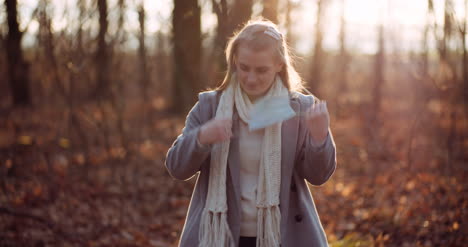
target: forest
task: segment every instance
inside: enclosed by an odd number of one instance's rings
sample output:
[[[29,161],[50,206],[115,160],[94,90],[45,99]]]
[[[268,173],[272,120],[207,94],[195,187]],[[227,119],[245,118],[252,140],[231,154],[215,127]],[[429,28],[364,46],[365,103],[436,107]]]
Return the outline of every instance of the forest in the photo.
[[[468,73],[467,39],[468,0],[156,0],[3,0],[0,4],[0,246],[177,246],[197,176],[182,182],[171,177],[164,166],[167,151],[183,128],[187,114],[197,100],[197,93],[217,87],[223,78],[226,68],[225,48],[229,37],[251,18],[265,18],[277,24],[286,38],[294,57],[294,63],[308,91],[328,103],[330,123],[337,149],[337,169],[329,181],[321,186],[309,185],[330,247],[385,246],[465,246],[468,239]]]

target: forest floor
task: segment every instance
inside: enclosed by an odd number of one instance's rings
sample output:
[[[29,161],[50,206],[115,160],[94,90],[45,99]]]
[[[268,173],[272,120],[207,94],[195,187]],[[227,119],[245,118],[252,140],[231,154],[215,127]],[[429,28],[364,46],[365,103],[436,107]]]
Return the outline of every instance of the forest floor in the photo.
[[[178,181],[169,176],[164,166],[165,154],[183,126],[185,117],[166,114],[161,114],[153,118],[149,129],[152,134],[144,138],[128,138],[126,148],[113,144],[115,137],[106,145],[99,145],[99,140],[88,138],[87,148],[76,142],[77,137],[65,137],[66,129],[59,114],[49,111],[37,110],[33,112],[12,112],[0,120],[0,247],[13,246],[177,246],[196,177],[186,181]],[[338,167],[331,179],[323,186],[310,188],[330,244],[334,247],[367,246],[465,246],[468,239],[468,206],[467,163],[463,151],[447,166],[442,158],[446,151],[441,147],[433,149],[434,145],[412,150],[412,155],[417,157],[408,162],[409,153],[401,139],[395,137],[399,133],[389,134],[385,146],[376,148],[374,143],[367,143],[356,130],[361,123],[356,119],[348,118],[341,121],[332,121],[332,130],[337,147]],[[399,127],[385,126],[390,133]],[[425,140],[415,139],[415,143]]]

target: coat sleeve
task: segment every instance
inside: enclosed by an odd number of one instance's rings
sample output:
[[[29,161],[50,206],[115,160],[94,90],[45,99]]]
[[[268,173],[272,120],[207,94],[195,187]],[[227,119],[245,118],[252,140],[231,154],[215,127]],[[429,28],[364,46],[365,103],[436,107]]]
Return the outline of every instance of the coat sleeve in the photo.
[[[181,180],[186,180],[190,178],[200,170],[202,165],[210,155],[211,146],[203,146],[198,143],[198,135],[200,128],[206,121],[203,121],[204,112],[202,110],[203,107],[207,108],[207,102],[202,100],[202,96],[200,99],[194,106],[189,113],[186,119],[185,126],[182,131],[182,134],[179,135],[168,151],[166,157],[165,165],[170,175],[175,178]]]
[[[299,158],[296,164],[296,168],[301,175],[310,183],[317,186],[325,183],[333,174],[336,168],[336,147],[330,127],[328,130],[327,136],[324,142],[320,144],[314,143],[306,126],[304,121],[301,121],[301,127],[304,138],[302,138],[302,143],[301,143],[298,157]],[[301,104],[302,111],[304,111],[311,105],[312,101],[308,99],[309,103]],[[314,96],[309,96],[306,98],[313,97]]]

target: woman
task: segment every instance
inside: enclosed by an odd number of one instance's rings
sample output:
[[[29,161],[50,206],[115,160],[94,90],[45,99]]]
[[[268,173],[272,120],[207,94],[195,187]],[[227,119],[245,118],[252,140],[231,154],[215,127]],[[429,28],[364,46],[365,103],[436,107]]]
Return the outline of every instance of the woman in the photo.
[[[325,102],[315,102],[314,96],[298,93],[302,89],[301,80],[291,63],[285,39],[274,24],[268,21],[249,21],[229,42],[226,50],[228,70],[224,80],[217,90],[201,93],[198,101],[188,115],[185,127],[167,153],[166,166],[170,174],[177,179],[186,180],[199,173],[180,241],[180,246],[253,246],[270,247],[327,246],[327,240],[305,180],[314,185],[321,185],[329,179],[336,167],[335,145],[329,127],[329,116]],[[253,104],[262,99],[284,100],[298,114],[294,117],[256,130],[249,131],[250,110]]]

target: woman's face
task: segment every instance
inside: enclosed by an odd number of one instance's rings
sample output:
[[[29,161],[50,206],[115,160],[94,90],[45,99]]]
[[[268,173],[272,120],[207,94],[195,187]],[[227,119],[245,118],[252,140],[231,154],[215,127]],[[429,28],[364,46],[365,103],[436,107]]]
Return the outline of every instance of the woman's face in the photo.
[[[235,63],[237,73],[237,77],[241,87],[252,102],[265,95],[274,81],[276,73],[280,72],[282,68],[282,63],[276,61],[274,48],[272,47],[264,50],[256,51],[242,44],[238,48]]]

